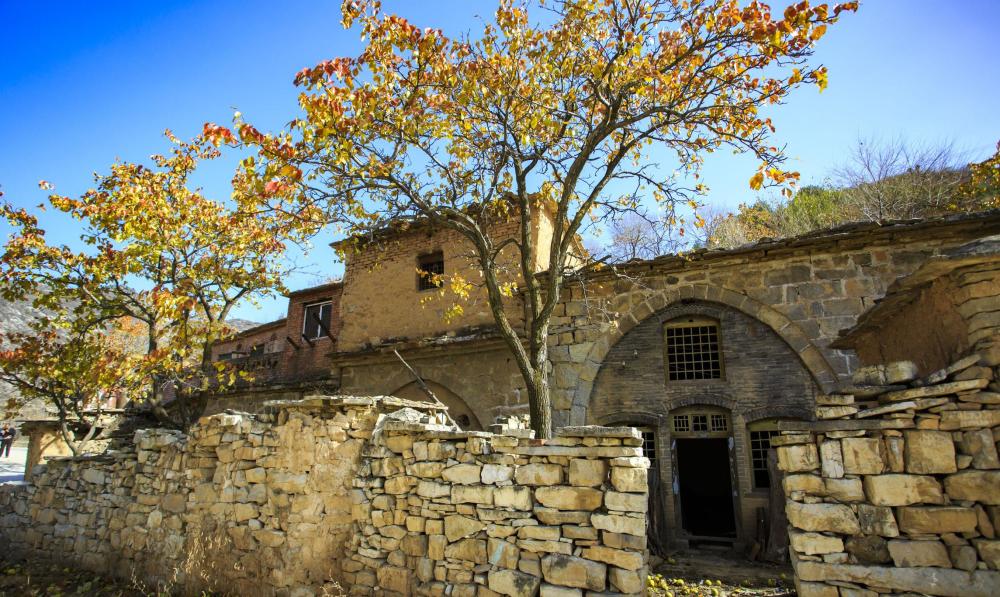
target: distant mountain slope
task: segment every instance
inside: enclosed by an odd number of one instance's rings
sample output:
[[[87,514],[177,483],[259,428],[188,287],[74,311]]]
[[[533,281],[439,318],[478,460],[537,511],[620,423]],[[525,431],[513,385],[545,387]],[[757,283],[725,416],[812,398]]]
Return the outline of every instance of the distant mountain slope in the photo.
[[[40,313],[28,302],[12,302],[0,298],[0,333],[23,332],[30,331],[30,322]],[[32,401],[21,408],[16,416],[17,419],[37,419],[46,417],[47,410],[43,402],[37,401]],[[0,382],[0,407],[6,404],[11,397],[16,397],[16,390],[8,384]],[[240,331],[261,325],[257,322],[242,319],[234,319],[227,322],[228,324]],[[0,410],[0,417],[2,417],[2,410]]]

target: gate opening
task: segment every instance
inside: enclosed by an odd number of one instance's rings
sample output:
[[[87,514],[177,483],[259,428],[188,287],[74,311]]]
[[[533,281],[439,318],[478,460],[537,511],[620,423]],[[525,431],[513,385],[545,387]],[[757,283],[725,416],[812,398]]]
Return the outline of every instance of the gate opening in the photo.
[[[683,529],[689,534],[696,537],[736,538],[736,523],[734,513],[728,438],[676,438],[676,448],[681,512]]]

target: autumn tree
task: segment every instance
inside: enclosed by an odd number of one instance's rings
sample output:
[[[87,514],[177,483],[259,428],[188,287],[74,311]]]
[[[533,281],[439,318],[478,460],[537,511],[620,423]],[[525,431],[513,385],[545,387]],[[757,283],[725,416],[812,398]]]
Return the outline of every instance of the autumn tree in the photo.
[[[124,162],[115,163],[108,174],[97,176],[95,188],[76,198],[53,194],[48,197],[49,207],[68,214],[82,224],[81,250],[50,241],[35,214],[6,204],[2,211],[15,230],[0,258],[1,291],[7,300],[29,300],[41,311],[66,311],[66,326],[76,331],[81,341],[124,321],[137,322],[143,339],[139,352],[144,353],[147,390],[137,397],[159,406],[165,399],[177,397],[174,423],[183,424],[195,414],[188,409],[188,399],[210,386],[232,382],[234,373],[211,361],[211,344],[232,331],[225,323],[233,308],[242,301],[253,301],[283,289],[281,279],[289,272],[284,260],[285,243],[295,237],[295,229],[278,218],[261,213],[245,198],[240,202],[212,200],[188,185],[199,163],[220,157],[218,148],[203,139],[185,143],[167,132],[172,147],[169,154],[152,156],[153,166]],[[59,368],[52,371],[57,378],[65,373]]]
[[[976,211],[975,205],[958,203],[958,190],[968,177],[964,162],[950,143],[923,145],[911,143],[902,139],[880,140],[859,139],[851,149],[847,160],[833,172],[836,186],[841,189],[843,197],[841,207],[847,216],[842,221],[852,220],[882,222],[888,220],[927,217],[961,211]]]
[[[958,201],[969,202],[983,209],[1000,209],[1000,143],[998,141],[996,151],[992,156],[981,162],[969,164],[969,177],[958,190]]]
[[[233,131],[217,130],[259,150],[242,164],[241,183],[268,197],[274,211],[297,215],[304,226],[318,227],[333,221],[348,235],[363,235],[392,221],[422,221],[463,234],[475,254],[499,333],[509,347],[526,384],[533,428],[539,437],[551,436],[547,341],[550,318],[579,257],[571,254],[585,225],[650,200],[665,206],[699,201],[705,189],[697,175],[705,155],[723,148],[753,154],[760,165],[749,181],[752,187],[787,184],[796,177],[782,168],[784,156],[771,139],[775,127],[765,111],[783,102],[791,90],[803,84],[827,85],[827,69],[808,63],[815,44],[844,10],[856,10],[856,1],[832,7],[799,2],[776,14],[764,3],[733,0],[604,0],[504,1],[477,35],[454,37],[384,12],[376,0],[344,1],[343,25],[356,26],[367,46],[358,57],[331,59],[297,73],[302,113],[285,131],[266,134],[237,117]],[[518,253],[520,289],[528,314],[522,330],[510,321],[504,306],[514,299],[498,272],[499,254],[512,245]],[[536,209],[550,210],[555,221],[552,239],[540,252],[529,222]],[[491,230],[498,213],[521,223],[514,238],[496,236]],[[535,271],[536,251],[547,256],[543,275]],[[668,156],[669,164],[655,164],[653,156]]]
[[[108,398],[132,393],[144,379],[144,356],[128,349],[131,334],[130,323],[124,320],[101,330],[74,329],[65,317],[68,313],[50,313],[32,322],[32,331],[0,334],[0,379],[16,389],[18,398],[10,401],[6,406],[8,414],[15,411],[27,401],[38,400],[55,409],[61,436],[74,455],[83,453],[99,431]]]

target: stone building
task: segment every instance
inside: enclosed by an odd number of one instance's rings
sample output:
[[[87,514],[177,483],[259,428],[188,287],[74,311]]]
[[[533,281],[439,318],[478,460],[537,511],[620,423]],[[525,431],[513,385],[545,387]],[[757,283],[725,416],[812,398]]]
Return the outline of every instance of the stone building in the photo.
[[[550,344],[552,397],[556,425],[634,425],[643,429],[646,453],[653,461],[650,474],[657,542],[675,545],[714,543],[742,547],[755,539],[758,519],[767,507],[770,484],[765,458],[780,421],[813,419],[817,396],[834,392],[849,383],[860,354],[878,350],[878,334],[846,346],[835,344],[840,331],[856,325],[897,279],[915,272],[933,256],[1000,231],[1000,211],[976,215],[880,224],[854,224],[783,240],[769,240],[731,250],[701,250],[630,263],[569,281],[554,315]],[[459,317],[444,318],[452,301],[417,271],[470,273],[470,263],[459,238],[445,231],[414,227],[389,230],[376,242],[358,244],[346,259],[344,281],[290,294],[287,318],[246,331],[217,348],[217,356],[266,371],[255,385],[221,396],[209,407],[212,412],[235,406],[249,411],[276,395],[302,395],[318,383],[349,395],[388,395],[420,400],[427,398],[393,351],[397,350],[467,429],[484,429],[498,417],[527,413],[523,382],[510,354],[494,330],[485,296],[471,292]],[[934,301],[945,301],[950,290],[941,287],[927,302],[926,317],[935,317]],[[534,224],[543,247],[548,221],[539,216]],[[522,321],[513,302],[509,313],[513,321]],[[941,341],[941,352],[959,350]],[[919,321],[909,333],[919,335]]]

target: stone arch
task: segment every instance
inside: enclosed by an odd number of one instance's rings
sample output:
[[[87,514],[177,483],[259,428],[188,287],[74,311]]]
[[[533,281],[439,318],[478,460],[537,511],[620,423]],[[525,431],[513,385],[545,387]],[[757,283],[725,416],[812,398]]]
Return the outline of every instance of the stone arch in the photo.
[[[582,365],[582,369],[593,371],[595,375],[581,375],[574,391],[570,415],[570,424],[575,425],[585,424],[596,375],[609,351],[616,343],[641,322],[667,307],[686,300],[721,304],[758,320],[773,330],[777,335],[800,359],[805,369],[819,388],[826,393],[832,391],[837,383],[837,375],[827,360],[799,326],[779,311],[745,294],[721,287],[702,284],[694,284],[680,288],[657,291],[643,298],[637,297],[638,292],[622,296],[627,303],[627,310],[620,315],[615,325],[609,326],[594,343]]]
[[[657,426],[662,423],[663,415],[647,411],[635,410],[631,410],[618,413],[605,415],[599,418],[597,424],[607,426],[640,423],[644,425]]]
[[[465,431],[481,431],[485,429],[476,414],[460,396],[441,384],[428,380],[424,383],[447,408],[450,415]],[[426,402],[431,400],[415,380],[393,391],[390,395],[403,399]],[[464,424],[464,417],[468,418],[468,423]]]

